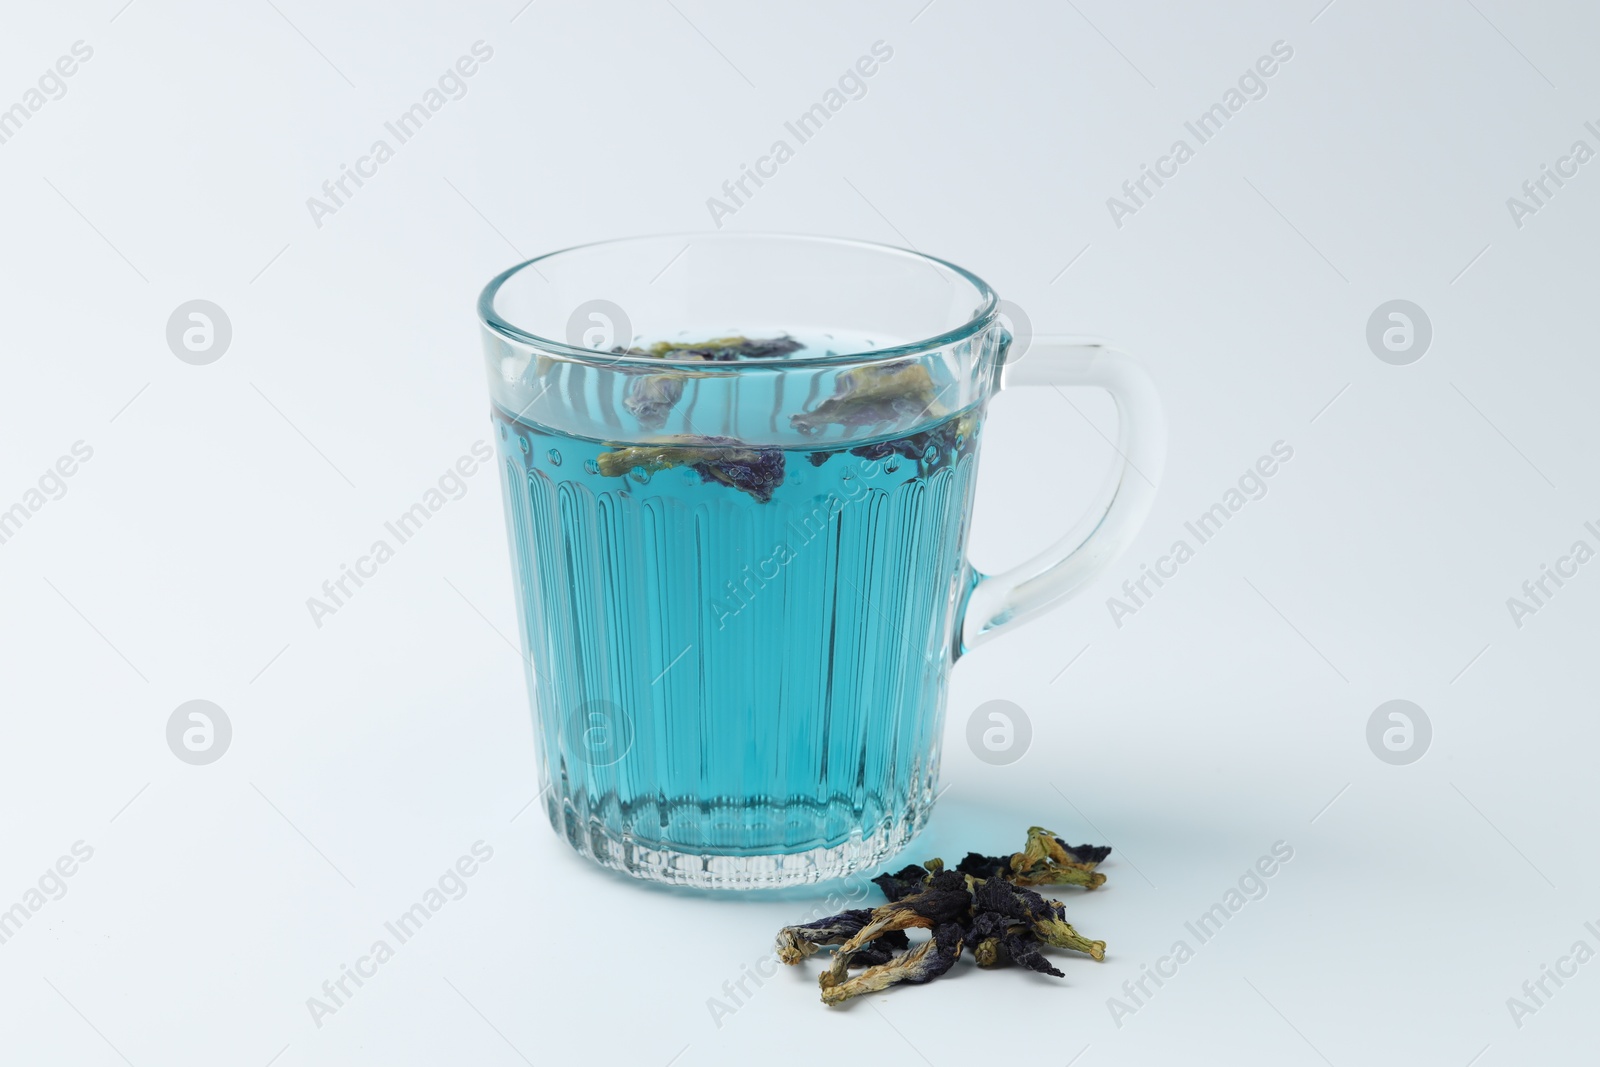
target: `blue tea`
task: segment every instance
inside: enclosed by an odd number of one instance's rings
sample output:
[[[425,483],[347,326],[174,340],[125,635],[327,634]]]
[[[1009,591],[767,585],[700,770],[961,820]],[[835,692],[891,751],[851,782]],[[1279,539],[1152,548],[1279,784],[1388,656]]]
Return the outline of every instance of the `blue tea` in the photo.
[[[819,881],[882,865],[928,821],[936,792],[947,677],[959,657],[1086,589],[1130,544],[1153,502],[1166,447],[1161,404],[1147,373],[1107,345],[1031,334],[1023,317],[969,270],[918,252],[843,238],[725,231],[596,241],[513,265],[489,281],[477,299],[537,739],[541,797],[555,828],[579,853],[636,878],[710,888],[749,889]],[[1006,388],[1103,388],[1118,406],[1117,455],[1090,512],[1041,552],[997,574],[980,574],[964,556],[982,421],[989,398]]]
[[[651,432],[683,399],[683,382],[671,374],[635,376],[622,403],[636,431],[613,443],[571,436],[494,407],[529,678],[551,819],[575,848],[605,863],[670,881],[715,885],[725,860],[750,885],[749,856],[765,857],[774,885],[897,845],[917,830],[936,789],[945,674],[970,573],[963,558],[974,486],[978,421],[974,409],[946,411],[908,371],[893,366],[842,378],[834,397],[815,398],[791,423],[796,442],[832,423],[860,428],[873,418],[895,426],[892,434],[754,448],[728,438]],[[723,340],[705,358],[761,359],[760,343]],[[789,341],[780,354],[804,357],[802,344]]]

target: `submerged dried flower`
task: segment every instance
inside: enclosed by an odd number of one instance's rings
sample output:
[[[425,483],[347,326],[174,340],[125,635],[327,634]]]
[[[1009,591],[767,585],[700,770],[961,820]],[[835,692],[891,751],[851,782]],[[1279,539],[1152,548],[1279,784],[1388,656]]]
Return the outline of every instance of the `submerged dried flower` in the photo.
[[[623,399],[623,406],[643,426],[649,429],[658,429],[665,424],[668,414],[683,396],[684,380],[682,376],[671,374],[652,374],[633,378]]]
[[[977,416],[972,410],[950,417],[926,365],[906,360],[885,365],[872,364],[843,371],[836,376],[834,394],[809,411],[790,416],[793,427],[809,434],[831,423],[852,430],[898,423],[902,425],[940,419],[929,428],[889,440],[872,442],[848,449],[854,455],[876,461],[899,455],[916,463],[922,477],[971,453],[976,447]],[[668,453],[659,445],[616,449],[601,457],[602,473],[625,463],[618,475],[639,466],[651,471],[682,463],[694,465],[705,478],[742,489],[765,503],[782,479],[782,451],[775,449],[744,449],[745,458],[724,455],[699,463],[691,459],[661,460]],[[731,336],[695,342],[658,342],[646,347],[615,347],[614,354],[713,362],[771,359],[798,351],[805,346],[789,336],[766,339]],[[646,430],[660,430],[683,397],[690,372],[636,373],[628,383],[621,405]],[[693,448],[732,443],[722,438],[678,438]],[[818,466],[841,450],[818,450],[808,456]]]
[[[662,358],[697,359],[716,362],[728,362],[740,359],[759,359],[774,358],[792,353],[804,347],[801,342],[787,336],[769,339],[752,339],[741,336],[730,336],[695,342],[657,342],[647,347],[613,348],[613,353]]]
[[[977,417],[971,410],[953,417],[939,400],[944,391],[936,389],[927,367],[921,363],[903,362],[884,366],[867,365],[838,374],[834,395],[807,412],[790,417],[793,427],[811,433],[830,423],[854,429],[895,422],[904,425],[932,418],[942,420],[925,430],[849,448],[850,454],[875,461],[898,456],[917,462],[921,477],[974,451]],[[818,466],[840,450],[814,452],[809,459]]]
[[[778,448],[749,448],[730,438],[681,436],[653,444],[619,447],[599,455],[597,462],[600,475],[619,478],[636,469],[650,473],[677,466],[689,466],[705,479],[744,491],[760,502],[767,502],[784,477],[785,463],[783,450]]]
[[[891,422],[901,422],[942,415],[946,412],[938,403],[932,379],[926,367],[920,363],[903,362],[885,366],[867,365],[841,372],[836,379],[834,396],[823,401],[811,411],[791,416],[791,425],[809,433],[831,423],[856,428]]]
[[[969,412],[946,420],[929,429],[897,438],[854,447],[849,450],[852,455],[879,461],[895,454],[913,460],[918,464],[918,475],[925,477],[933,471],[950,464],[974,451],[976,446],[975,432],[977,417]]]
[[[613,354],[714,362],[731,362],[743,359],[768,359],[786,355],[802,349],[802,343],[788,336],[768,339],[750,339],[740,335],[695,342],[658,342],[646,347],[614,347]],[[685,374],[667,373],[642,375],[631,380],[623,400],[623,407],[647,429],[656,429],[665,424],[667,416],[683,395]]]
[[[832,1005],[900,983],[922,984],[947,973],[968,945],[980,967],[993,967],[1008,961],[1040,973],[1065,977],[1041,951],[1047,946],[1083,952],[1098,961],[1104,958],[1105,942],[1083,938],[1065,918],[1064,906],[1027,888],[1028,884],[1080,884],[1092,889],[1105,879],[1092,869],[1111,852],[1107,846],[1068,846],[1047,829],[1032,827],[1023,851],[1008,857],[990,857],[971,852],[958,868],[947,870],[938,858],[872,879],[890,902],[875,909],[856,909],[804,925],[783,928],[778,937],[778,954],[785,963],[797,964],[824,945],[837,945],[827,969],[818,977],[824,1003]],[[931,937],[913,947],[903,931],[928,928]],[[852,976],[849,968],[865,965],[865,969]]]

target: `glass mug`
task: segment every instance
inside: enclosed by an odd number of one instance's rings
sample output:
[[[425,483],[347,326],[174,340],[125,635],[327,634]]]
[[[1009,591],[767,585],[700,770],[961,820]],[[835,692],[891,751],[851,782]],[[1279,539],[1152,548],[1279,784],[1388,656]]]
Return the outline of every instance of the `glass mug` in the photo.
[[[1121,553],[1150,509],[1166,448],[1160,404],[1147,376],[1125,356],[1103,346],[1042,337],[1013,341],[990,286],[961,268],[915,252],[858,241],[789,235],[694,234],[617,240],[555,252],[511,268],[488,283],[479,303],[543,799],[553,826],[582,855],[639,878],[701,887],[746,889],[818,881],[875,865],[905,845],[927,822],[936,794],[948,670],[966,651],[1071,595]],[[1117,400],[1120,458],[1088,517],[1047,551],[1005,573],[983,576],[964,557],[983,419],[991,395],[1010,385],[1101,386]]]

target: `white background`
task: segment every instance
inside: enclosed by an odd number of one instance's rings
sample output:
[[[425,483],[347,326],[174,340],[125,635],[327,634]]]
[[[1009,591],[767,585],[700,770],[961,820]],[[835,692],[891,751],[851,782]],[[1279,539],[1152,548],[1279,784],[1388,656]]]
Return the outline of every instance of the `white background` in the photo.
[[[1,549],[0,908],[18,901],[80,839],[94,854],[0,951],[0,1059],[9,1064],[276,1064],[922,1062],[1359,1064],[1578,1063],[1591,1059],[1600,963],[1589,963],[1518,1026],[1506,1003],[1598,921],[1593,657],[1600,563],[1590,563],[1519,629],[1505,602],[1599,520],[1592,319],[1600,163],[1590,163],[1519,229],[1505,203],[1597,121],[1593,7],[1489,1],[1181,4],[898,2],[764,5],[691,1],[311,4],[301,0],[103,0],[9,8],[0,38],[0,108],[15,102],[79,39],[94,55],[0,150],[1,507],[10,507],[80,439],[94,455]],[[941,807],[906,859],[1016,848],[1028,823],[1115,848],[1104,890],[1067,897],[1071,919],[1111,947],[1105,963],[1060,956],[1067,979],[973,969],[833,1011],[818,1003],[813,965],[777,976],[720,1021],[707,1006],[823,895],[714,896],[644,887],[585,864],[527,807],[536,785],[497,484],[487,469],[319,630],[304,605],[478,439],[490,439],[472,300],[490,275],[524,256],[604,237],[712,227],[705,203],[881,39],[894,57],[727,225],[908,243],[971,268],[1028,311],[1037,330],[1106,334],[1143,358],[1164,394],[1172,446],[1157,507],[1132,552],[1073,604],[980,651],[954,669]],[[1102,396],[1006,395],[992,408],[972,554],[992,570],[1042,548],[1082,510],[1109,459],[1115,414]],[[1280,439],[1295,456],[1137,615],[1114,626],[1106,600]],[[494,58],[336,214],[315,225],[305,203],[479,39]],[[1249,104],[1120,229],[1105,204],[1280,39],[1295,52]],[[305,1005],[479,839],[494,855],[446,908],[319,1028]],[[1011,767],[982,764],[964,745],[966,716],[988,699],[1014,700],[1032,717],[1033,748]],[[190,767],[166,747],[167,717],[196,697],[224,707],[235,735],[220,762]],[[1424,307],[1435,337],[1420,362],[1392,367],[1367,348],[1367,317],[1393,297]],[[225,308],[234,340],[217,363],[191,367],[166,347],[167,316],[195,297]],[[1391,767],[1367,748],[1368,716],[1395,697],[1425,708],[1434,738],[1420,762]],[[1295,857],[1205,946],[1184,930],[1280,839]],[[1107,1002],[1182,937],[1196,955],[1119,1026]]]

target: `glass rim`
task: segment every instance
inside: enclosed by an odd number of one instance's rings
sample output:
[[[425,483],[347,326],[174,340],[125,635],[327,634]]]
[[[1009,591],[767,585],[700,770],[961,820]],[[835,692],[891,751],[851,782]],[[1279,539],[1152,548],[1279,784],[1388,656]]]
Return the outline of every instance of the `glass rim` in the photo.
[[[959,265],[922,252],[885,243],[850,238],[782,232],[742,231],[730,233],[679,232],[639,235],[588,242],[552,251],[517,263],[492,278],[479,295],[477,307],[479,320],[486,329],[508,340],[533,348],[545,355],[594,366],[633,366],[670,369],[708,376],[776,369],[869,364],[915,357],[967,339],[987,329],[997,318],[1000,298],[987,282]],[[825,356],[780,357],[722,362],[613,353],[576,346],[523,329],[501,316],[493,306],[502,286],[525,270],[563,255],[599,247],[666,239],[682,239],[691,244],[698,241],[780,240],[855,248],[922,261],[971,283],[981,300],[979,308],[963,323],[945,332],[890,347],[836,353]]]

